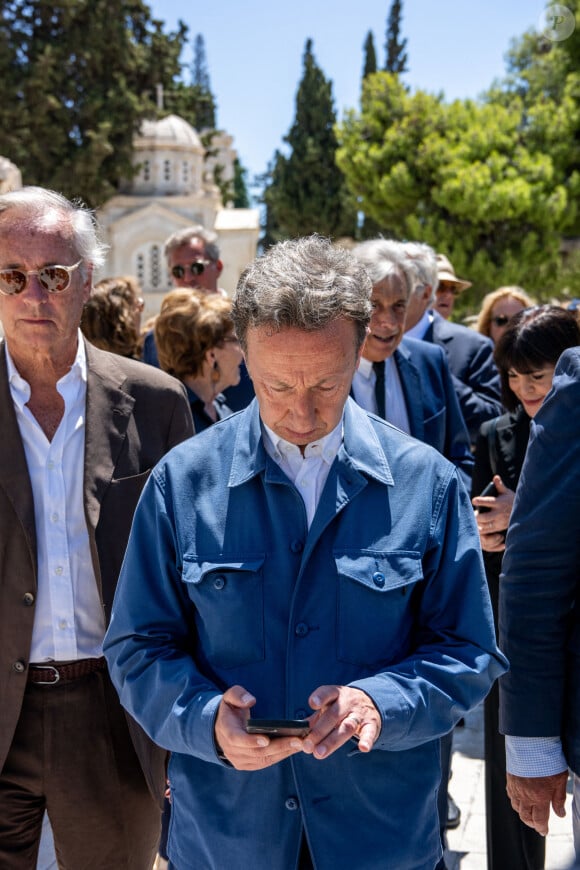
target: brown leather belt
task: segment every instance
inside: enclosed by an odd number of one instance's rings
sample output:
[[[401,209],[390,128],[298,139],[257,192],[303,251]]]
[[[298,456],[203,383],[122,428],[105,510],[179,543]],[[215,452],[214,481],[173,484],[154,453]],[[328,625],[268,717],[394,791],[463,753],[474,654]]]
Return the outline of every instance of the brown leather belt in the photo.
[[[28,674],[28,681],[36,685],[55,685],[61,682],[67,682],[78,679],[98,671],[106,670],[106,662],[105,657],[78,660],[69,663],[33,664],[29,665]]]

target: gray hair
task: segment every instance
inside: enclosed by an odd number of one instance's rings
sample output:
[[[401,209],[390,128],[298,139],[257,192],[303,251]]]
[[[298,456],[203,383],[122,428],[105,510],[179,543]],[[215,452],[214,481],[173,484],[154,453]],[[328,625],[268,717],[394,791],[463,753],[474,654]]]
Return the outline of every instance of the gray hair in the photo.
[[[215,262],[220,258],[220,251],[217,243],[219,238],[216,232],[204,228],[201,224],[197,224],[182,229],[175,232],[167,238],[164,244],[164,256],[168,261],[170,253],[177,248],[191,243],[193,239],[199,239],[204,243],[205,253],[208,258]]]
[[[0,236],[5,225],[12,226],[9,212],[19,212],[14,217],[14,223],[45,228],[53,226],[62,227],[69,226],[72,231],[72,239],[76,250],[85,265],[92,264],[96,269],[104,264],[108,247],[100,241],[94,213],[79,200],[70,201],[58,192],[36,186],[27,186],[19,189],[0,195]],[[58,224],[54,223],[54,216],[58,216]]]
[[[404,253],[403,244],[397,241],[379,238],[360,243],[354,247],[352,253],[365,267],[371,279],[373,286],[381,282],[391,275],[394,270],[398,270],[402,274],[406,288],[407,298],[412,294],[416,279],[416,274],[412,265]]]
[[[402,245],[405,256],[410,259],[420,282],[424,285],[429,285],[432,289],[431,301],[434,300],[437,287],[439,283],[437,258],[435,250],[427,244],[419,242],[404,242]],[[418,292],[422,292],[422,288],[418,287]]]
[[[233,298],[232,315],[237,335],[244,350],[247,350],[247,329],[268,326],[278,330],[285,328],[295,328],[307,331],[315,331],[340,318],[350,319],[355,323],[357,338],[357,352],[365,340],[372,309],[370,301],[371,283],[365,270],[347,250],[332,246],[329,240],[316,235],[279,243],[269,249],[265,255],[252,262],[241,275]]]

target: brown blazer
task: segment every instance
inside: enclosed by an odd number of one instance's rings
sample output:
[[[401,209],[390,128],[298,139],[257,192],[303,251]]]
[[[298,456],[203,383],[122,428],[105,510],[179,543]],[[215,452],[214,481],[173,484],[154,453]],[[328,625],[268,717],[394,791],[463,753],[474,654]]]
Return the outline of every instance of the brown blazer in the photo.
[[[88,375],[87,386],[84,473],[85,512],[94,569],[108,625],[117,580],[138,498],[151,469],[169,449],[193,434],[191,413],[184,389],[180,382],[152,366],[99,350],[86,342]],[[4,341],[0,342],[0,537],[0,771],[5,761],[19,717],[26,683],[37,587],[37,548],[32,491],[23,446],[9,389]],[[159,797],[164,784],[164,753],[152,745],[132,719],[129,727],[148,782]]]

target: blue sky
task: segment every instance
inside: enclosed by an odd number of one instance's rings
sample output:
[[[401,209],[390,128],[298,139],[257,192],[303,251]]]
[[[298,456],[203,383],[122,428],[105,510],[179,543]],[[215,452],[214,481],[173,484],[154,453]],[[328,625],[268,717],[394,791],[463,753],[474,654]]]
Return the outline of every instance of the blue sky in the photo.
[[[264,171],[293,121],[296,91],[302,72],[302,58],[306,38],[313,38],[315,59],[333,84],[333,95],[339,120],[345,108],[357,107],[363,60],[363,44],[368,31],[373,30],[379,65],[384,62],[385,28],[391,0],[244,0],[212,0],[190,4],[177,0],[155,0],[151,5],[154,17],[164,20],[168,29],[174,28],[179,17],[189,26],[191,41],[198,32],[204,35],[212,90],[218,103],[218,125],[234,136],[234,145],[250,177]],[[414,90],[418,88],[436,93],[443,91],[447,99],[476,97],[505,72],[504,57],[511,40],[531,28],[539,28],[545,8],[544,0],[403,0],[403,34],[407,39],[408,67],[405,82]]]

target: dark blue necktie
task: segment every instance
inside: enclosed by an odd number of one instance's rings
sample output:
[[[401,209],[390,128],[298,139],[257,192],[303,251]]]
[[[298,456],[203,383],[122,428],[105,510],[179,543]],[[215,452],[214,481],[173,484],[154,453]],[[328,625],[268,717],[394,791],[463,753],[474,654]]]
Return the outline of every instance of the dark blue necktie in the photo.
[[[379,362],[373,362],[373,368],[376,377],[375,386],[375,394],[377,405],[377,414],[384,419],[386,419],[385,394],[385,364],[384,360]]]

